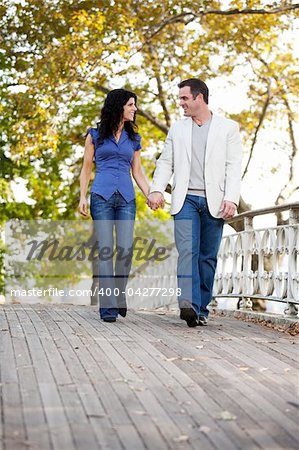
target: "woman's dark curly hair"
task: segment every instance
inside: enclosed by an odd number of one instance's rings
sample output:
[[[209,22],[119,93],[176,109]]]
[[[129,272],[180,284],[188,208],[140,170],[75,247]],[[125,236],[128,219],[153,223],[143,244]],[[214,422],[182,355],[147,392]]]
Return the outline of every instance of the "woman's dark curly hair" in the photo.
[[[136,94],[127,90],[121,88],[112,90],[107,94],[101,113],[100,121],[97,126],[99,133],[99,144],[103,143],[104,139],[111,137],[115,134],[122,119],[123,115],[123,108],[129,100],[130,98],[134,98],[136,106],[137,102],[137,98]],[[124,128],[127,132],[131,140],[135,140],[137,135],[137,126],[135,123],[135,115],[133,121],[125,121]]]

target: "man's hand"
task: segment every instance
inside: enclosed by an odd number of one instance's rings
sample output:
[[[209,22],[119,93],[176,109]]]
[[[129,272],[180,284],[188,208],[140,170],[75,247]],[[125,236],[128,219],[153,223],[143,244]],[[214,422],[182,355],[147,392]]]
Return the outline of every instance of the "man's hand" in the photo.
[[[236,208],[236,204],[230,201],[224,200],[221,205],[220,211],[221,213],[222,218],[225,220],[227,220],[231,218],[235,215],[237,207]]]
[[[156,210],[160,207],[164,208],[164,203],[165,203],[163,194],[160,192],[153,192],[149,194],[147,198],[147,204],[151,209],[155,211]]]

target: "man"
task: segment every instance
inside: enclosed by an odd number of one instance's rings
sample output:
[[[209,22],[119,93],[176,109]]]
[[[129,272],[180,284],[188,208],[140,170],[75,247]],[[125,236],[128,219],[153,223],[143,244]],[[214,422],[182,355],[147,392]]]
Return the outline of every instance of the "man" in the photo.
[[[229,219],[235,214],[240,194],[241,168],[242,150],[238,125],[235,121],[215,115],[208,108],[209,90],[203,80],[192,78],[181,82],[179,86],[179,100],[186,119],[180,120],[172,125],[166,139],[164,149],[157,163],[148,199],[148,205],[154,210],[163,205],[165,189],[173,174],[171,213],[174,217],[175,242],[179,254],[177,271],[178,287],[182,290],[179,298],[180,318],[186,321],[188,326],[206,325],[209,312],[207,307],[212,297],[212,291],[217,261],[217,255],[222,235],[224,220]]]

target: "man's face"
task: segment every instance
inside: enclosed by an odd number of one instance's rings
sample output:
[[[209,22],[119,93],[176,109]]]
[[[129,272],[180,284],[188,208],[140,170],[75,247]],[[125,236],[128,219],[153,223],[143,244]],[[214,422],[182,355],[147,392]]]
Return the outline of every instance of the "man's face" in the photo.
[[[179,96],[180,106],[183,108],[184,112],[184,116],[189,117],[193,117],[197,115],[200,110],[200,106],[202,99],[202,94],[200,94],[194,99],[192,94],[191,91],[190,86],[186,86],[179,89]]]

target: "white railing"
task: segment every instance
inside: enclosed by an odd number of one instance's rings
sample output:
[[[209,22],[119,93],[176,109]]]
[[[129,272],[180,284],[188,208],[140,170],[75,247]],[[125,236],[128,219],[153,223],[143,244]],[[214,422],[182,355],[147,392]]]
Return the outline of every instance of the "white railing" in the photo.
[[[218,263],[213,292],[214,298],[210,307],[217,308],[216,298],[239,299],[240,310],[251,311],[253,299],[261,299],[285,303],[284,316],[296,317],[298,313],[299,291],[299,202],[274,207],[250,211],[237,215],[227,223],[231,225],[242,221],[242,231],[223,236],[218,256]],[[153,261],[148,262],[136,270],[128,284],[133,290],[144,287],[151,288],[161,287],[167,289],[176,287],[176,269],[177,253],[173,245],[170,257],[162,264],[158,265]],[[159,295],[154,297],[134,296],[128,300],[132,307],[139,307],[152,308],[176,304],[176,295],[168,295],[163,298]],[[254,218],[262,215],[282,213],[287,211],[288,217],[284,225],[254,229]]]
[[[218,256],[218,262],[213,294],[215,298],[220,297],[230,298],[235,297],[241,299],[240,310],[252,310],[252,299],[256,298],[281,302],[285,304],[284,314],[287,316],[296,317],[298,313],[297,305],[299,304],[299,273],[298,269],[299,263],[299,202],[279,206],[245,212],[233,218],[227,223],[232,224],[243,221],[244,231],[234,233],[223,237]],[[255,229],[253,223],[255,217],[268,214],[276,214],[284,211],[288,211],[288,218],[285,225]],[[213,307],[217,306],[217,301],[213,301]]]

